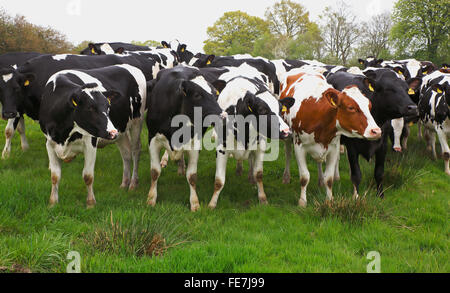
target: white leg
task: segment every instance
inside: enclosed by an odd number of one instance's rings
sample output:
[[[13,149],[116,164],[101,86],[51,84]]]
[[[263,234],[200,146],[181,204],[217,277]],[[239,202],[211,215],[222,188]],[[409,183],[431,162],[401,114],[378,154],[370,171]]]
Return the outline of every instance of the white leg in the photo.
[[[304,207],[308,206],[307,205],[307,197],[306,195],[307,187],[309,183],[310,179],[310,175],[307,164],[306,157],[306,153],[302,146],[298,144],[294,144],[294,148],[297,162],[299,170],[301,186],[301,194],[299,202],[299,206]]]
[[[401,136],[403,131],[404,123],[404,118],[398,118],[400,119],[395,119],[391,121],[392,129],[393,127],[394,139],[394,144],[393,149],[397,152],[402,152],[401,140]]]
[[[169,156],[168,151],[165,151],[161,160],[161,164],[160,162],[162,168],[166,168],[168,164],[169,158]]]
[[[324,176],[323,171],[323,164],[321,163],[317,163],[318,175],[318,185],[321,187],[325,186]]]
[[[130,184],[130,178],[131,174],[130,173],[132,157],[131,152],[131,144],[128,135],[124,132],[117,141],[116,143],[119,149],[122,158],[123,164],[123,173],[122,182],[120,186],[120,188],[128,188]]]
[[[85,143],[84,160],[83,178],[86,185],[88,193],[87,198],[87,208],[93,208],[96,204],[96,202],[93,189],[95,164],[96,160],[97,148],[93,146],[91,142],[91,138],[88,138]]]
[[[197,167],[199,155],[199,151],[198,151],[193,150],[188,152],[189,156],[189,160],[187,169],[186,173],[186,177],[188,181],[190,188],[190,199],[191,211],[194,212],[198,211],[200,207],[199,202],[198,196],[196,191],[197,175]]]
[[[155,206],[156,205],[157,195],[157,182],[161,173],[161,171],[160,152],[162,147],[157,141],[154,137],[150,143],[149,150],[150,154],[151,180],[151,185],[150,190],[148,196],[147,204],[151,206]]]
[[[229,154],[221,149],[218,148],[217,152],[216,165],[216,171],[214,187],[214,193],[211,200],[209,204],[209,208],[211,209],[215,209],[216,208],[220,193],[223,190],[226,178],[226,172],[227,162],[229,155]]]
[[[443,156],[445,165],[445,173],[448,175],[450,175],[450,168],[449,164],[450,158],[450,149],[448,144],[447,137],[446,133],[443,131],[441,127],[437,126],[436,129],[436,130],[440,143]]]
[[[25,130],[25,126],[24,117],[20,117],[20,120],[17,129],[20,135],[21,141],[21,146],[23,151],[27,151],[29,149],[29,145],[26,137]]]
[[[14,128],[15,122],[15,120],[20,118],[15,118],[13,119],[9,119],[7,125],[5,129],[5,144],[4,149],[2,153],[2,159],[6,159],[10,157],[11,147],[12,138],[13,138],[15,131],[15,126]]]
[[[289,184],[291,179],[290,165],[292,156],[292,143],[293,143],[292,139],[289,138],[285,140],[285,168],[283,178],[283,184]]]
[[[340,145],[332,146],[331,144],[329,147],[329,153],[327,157],[326,168],[325,174],[324,177],[326,183],[327,195],[327,200],[331,201],[333,200],[333,196],[332,189],[334,177],[336,169],[336,165],[340,154]]]
[[[59,184],[61,177],[61,160],[58,158],[50,141],[47,141],[46,146],[49,159],[49,163],[51,174],[52,188],[50,197],[49,204],[51,207],[56,205],[58,203],[59,199],[58,192],[59,188]]]
[[[341,154],[343,153],[339,153],[337,159],[335,169],[334,177],[334,181],[340,181],[340,154]]]
[[[254,163],[254,177],[256,180],[257,185],[258,189],[258,198],[261,204],[268,204],[267,198],[264,190],[263,181],[263,168],[264,152],[259,150],[255,152]]]
[[[130,129],[131,150],[133,163],[133,169],[131,181],[129,188],[129,190],[134,190],[138,187],[139,181],[139,175],[138,173],[140,156],[142,147],[141,140],[141,135],[143,123],[143,119],[140,119],[133,122],[133,124]]]

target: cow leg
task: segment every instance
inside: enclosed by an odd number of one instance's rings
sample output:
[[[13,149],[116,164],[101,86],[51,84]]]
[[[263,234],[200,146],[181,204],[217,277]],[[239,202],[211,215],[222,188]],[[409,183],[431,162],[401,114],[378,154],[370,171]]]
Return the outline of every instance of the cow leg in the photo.
[[[431,130],[425,127],[424,136],[427,143],[427,148],[430,152],[431,150],[433,160],[437,160],[436,147],[436,134]]]
[[[283,184],[289,184],[291,179],[291,175],[290,166],[292,154],[292,146],[293,142],[292,139],[286,139],[285,142],[285,168],[283,178]]]
[[[299,202],[299,206],[302,207],[306,207],[307,205],[307,197],[306,195],[307,187],[309,183],[310,179],[310,175],[307,164],[306,157],[306,153],[302,146],[295,143],[294,148],[295,154],[299,170],[301,186],[301,194]]]
[[[387,150],[387,142],[384,142],[381,148],[378,149],[375,155],[376,156],[375,169],[374,176],[376,181],[377,187],[377,194],[380,198],[384,198],[383,182],[385,161]]]
[[[53,148],[50,141],[47,141],[46,146],[47,151],[49,159],[49,163],[51,174],[52,188],[49,203],[50,207],[54,206],[58,203],[59,199],[58,194],[59,187],[59,183],[61,178],[61,162]]]
[[[161,172],[161,168],[160,153],[162,147],[163,146],[159,144],[155,138],[153,138],[150,143],[149,149],[150,155],[151,167],[151,185],[150,190],[148,196],[147,204],[151,206],[155,206],[156,205],[157,195],[157,182],[160,176]]]
[[[422,122],[419,120],[417,124],[418,126],[418,139],[421,140],[423,136],[422,133]]]
[[[5,144],[4,149],[2,153],[2,159],[6,159],[10,157],[11,147],[11,143],[17,126],[20,118],[15,118],[13,119],[9,119],[7,123],[7,125],[5,129]]]
[[[255,157],[254,152],[251,152],[248,159],[249,166],[248,179],[249,183],[253,185],[255,185],[257,184],[255,176],[254,167]]]
[[[318,162],[317,164],[318,174],[318,184],[320,187],[324,187],[325,185],[323,170],[323,164],[322,162]]]
[[[327,194],[327,198],[328,202],[333,200],[333,195],[332,190],[335,172],[336,170],[336,165],[338,161],[338,158],[340,154],[340,145],[335,145],[337,146],[329,146],[330,150],[330,152],[327,157],[325,175],[324,174],[324,179],[326,183]]]
[[[395,119],[391,121],[391,125],[393,130],[393,144],[394,144],[393,148],[395,152],[402,152],[402,148],[401,141],[402,134],[404,127],[404,118],[398,118],[400,119]],[[391,138],[392,140],[392,135]]]
[[[143,119],[140,119],[133,122],[133,124],[130,129],[131,151],[132,158],[133,162],[133,170],[132,174],[131,181],[129,188],[130,191],[137,189],[139,182],[139,176],[138,172],[139,168],[139,163],[142,146],[141,141],[141,135],[143,123]]]
[[[166,168],[168,164],[169,159],[169,155],[167,150],[166,150],[163,155],[162,160],[161,158],[161,163],[160,163],[162,168]]]
[[[121,188],[125,189],[129,187],[130,183],[130,175],[132,157],[131,150],[131,144],[128,135],[125,133],[120,136],[116,143],[119,149],[122,158],[123,164],[123,173],[122,182],[120,188]]]
[[[340,152],[337,157],[337,160],[335,166],[334,181],[340,181],[340,156],[341,152]]]
[[[410,134],[410,126],[407,124],[406,124],[403,130],[401,144],[403,150],[407,150],[407,145]]]
[[[237,161],[236,171],[236,175],[239,177],[241,177],[243,173],[243,161]]]
[[[257,183],[258,191],[258,198],[261,204],[268,204],[267,198],[264,190],[263,181],[263,170],[264,152],[260,150],[259,150],[255,152],[254,159],[254,168],[253,173]]]
[[[357,151],[350,147],[347,147],[347,151],[350,168],[351,175],[351,179],[353,184],[354,189],[353,198],[355,200],[359,198],[359,187],[361,180],[362,177],[359,162],[359,156],[357,152]]]
[[[178,167],[178,171],[177,172],[179,176],[183,176],[186,175],[186,165],[184,155],[184,153],[183,153],[180,160],[177,163]]]
[[[96,202],[93,189],[94,177],[95,164],[96,160],[97,148],[92,145],[90,137],[85,144],[84,158],[85,157],[84,161],[83,178],[86,185],[88,193],[87,198],[87,209],[93,208],[96,204]]]
[[[446,134],[442,129],[440,126],[436,127],[436,131],[440,142],[442,152],[445,164],[445,173],[448,175],[450,175],[450,168],[449,164],[450,158],[450,149],[447,140],[447,136]]]
[[[197,168],[199,155],[199,151],[193,150],[189,152],[189,159],[186,173],[186,177],[188,181],[190,188],[190,201],[191,211],[194,212],[198,211],[200,207],[198,196],[196,191],[197,177]]]
[[[223,150],[217,150],[216,169],[214,188],[214,192],[211,200],[208,206],[211,210],[216,208],[220,193],[223,190],[226,178],[226,173],[227,161],[229,156],[228,153]]]
[[[24,118],[25,117],[21,116],[18,124],[17,129],[20,135],[21,141],[21,146],[23,151],[27,151],[29,149],[29,145],[26,137],[25,130],[25,125]]]

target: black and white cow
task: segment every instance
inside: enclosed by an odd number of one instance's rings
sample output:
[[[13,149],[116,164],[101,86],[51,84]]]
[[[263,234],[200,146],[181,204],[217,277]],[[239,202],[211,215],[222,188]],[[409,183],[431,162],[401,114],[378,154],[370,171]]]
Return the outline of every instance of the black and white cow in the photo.
[[[127,43],[115,42],[112,43],[90,43],[87,48],[80,52],[81,55],[103,55],[116,54],[116,53],[120,54],[126,51],[148,51],[153,48],[146,46],[141,46]]]
[[[238,174],[242,169],[242,161],[249,160],[249,181],[257,184],[258,190],[258,197],[261,203],[267,204],[267,199],[263,185],[263,163],[265,154],[267,147],[267,138],[274,139],[286,139],[290,134],[289,126],[282,120],[282,111],[287,111],[294,103],[293,98],[287,98],[280,101],[271,93],[266,84],[257,79],[243,76],[238,76],[227,82],[227,86],[220,94],[218,102],[222,109],[226,111],[230,119],[237,119],[229,122],[232,127],[228,127],[221,131],[224,136],[219,139],[219,143],[216,149],[216,171],[214,189],[214,193],[210,202],[209,206],[212,210],[216,207],[220,193],[223,189],[225,184],[228,157],[233,156],[238,162]],[[245,125],[234,124],[240,117],[246,121]]]
[[[47,138],[47,148],[50,164],[52,183],[52,190],[50,200],[50,205],[58,204],[58,189],[61,176],[61,161],[70,162],[80,153],[84,153],[85,163],[83,177],[88,189],[87,206],[91,207],[95,205],[95,199],[93,191],[94,170],[97,148],[110,143],[117,143],[122,156],[124,169],[123,174],[122,187],[136,188],[138,181],[138,166],[141,148],[140,137],[146,104],[146,81],[144,75],[138,68],[124,64],[89,70],[66,70],[56,73],[48,81],[42,99],[39,116],[41,128]],[[133,173],[130,179],[130,170],[132,159],[134,164]]]
[[[421,91],[421,98],[419,102],[419,107],[420,117],[425,127],[425,137],[427,141],[428,148],[432,151],[433,158],[437,159],[435,144],[436,140],[435,132],[437,134],[439,139],[445,164],[445,170],[446,174],[450,175],[450,150],[448,142],[448,138],[450,138],[450,74],[437,71],[424,78]]]
[[[194,147],[200,143],[203,135],[207,129],[203,124],[204,119],[210,115],[225,115],[217,102],[218,91],[216,87],[224,88],[224,81],[218,81],[214,85],[206,81],[197,68],[178,66],[172,69],[161,70],[157,79],[148,85],[151,90],[148,100],[148,109],[147,124],[149,132],[149,148],[151,159],[151,185],[148,197],[148,205],[156,206],[157,194],[157,183],[161,173],[160,152],[163,148],[167,150],[172,160],[179,161],[184,153],[188,153],[189,159],[186,175],[190,188],[190,205],[192,211],[197,211],[200,207],[196,191],[197,175],[197,166],[199,155],[199,148]],[[187,130],[190,135],[188,141],[181,141],[174,136],[181,130]],[[189,124],[181,125],[177,123],[173,124],[172,120],[182,115],[189,120]],[[201,117],[195,117],[195,108],[201,109]],[[193,131],[195,127],[201,128],[201,133]],[[196,125],[199,119],[202,125]]]
[[[23,64],[29,60],[41,55],[43,54],[37,53],[7,53],[0,56],[0,104],[3,105],[4,95],[3,93],[5,88],[12,77],[13,71]],[[23,115],[19,113],[13,118],[1,117],[8,120],[8,122],[5,131],[5,146],[2,153],[2,158],[5,159],[10,156],[11,148],[11,142],[14,134],[17,129],[19,133],[21,140],[21,145],[23,152],[29,148],[29,145],[25,135],[25,125]]]
[[[371,113],[377,124],[382,126],[382,130],[383,134],[380,140],[372,141],[368,141],[354,138],[342,137],[341,141],[347,148],[347,152],[351,170],[351,177],[354,187],[354,198],[358,198],[359,194],[359,187],[361,180],[361,173],[359,165],[359,154],[369,161],[374,155],[376,159],[375,166],[375,178],[377,185],[377,193],[380,197],[384,197],[383,183],[384,167],[387,149],[387,128],[390,127],[390,120],[402,117],[418,117],[417,107],[407,94],[408,86],[405,81],[398,76],[398,74],[389,69],[379,68],[369,68],[364,71],[366,76],[370,78],[371,82],[371,87],[374,91],[372,97],[367,97],[371,100],[372,106]],[[355,83],[364,94],[365,85],[355,81],[355,76],[347,73],[337,73],[329,76],[327,80],[338,90],[342,90],[346,87]]]

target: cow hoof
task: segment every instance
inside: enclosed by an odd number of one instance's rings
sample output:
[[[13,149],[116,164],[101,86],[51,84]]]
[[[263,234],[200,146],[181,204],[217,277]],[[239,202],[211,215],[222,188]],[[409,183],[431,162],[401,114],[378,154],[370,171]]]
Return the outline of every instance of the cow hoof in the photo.
[[[359,199],[359,195],[358,194],[354,194],[352,197],[354,201],[355,199],[355,201]]]
[[[286,173],[285,173],[283,177],[283,184],[287,185],[290,184],[291,179],[291,175]]]
[[[25,152],[29,150],[29,146],[27,143],[26,145],[22,145],[22,147],[21,147],[23,152]]]
[[[201,206],[197,203],[198,204],[191,205],[191,212],[195,212],[199,211],[200,207]]]
[[[167,167],[168,165],[168,161],[164,159],[163,159],[160,164],[161,168],[163,168],[163,169]]]
[[[6,151],[3,151],[2,155],[2,159],[5,160],[9,158],[10,156],[10,152]]]
[[[156,205],[156,200],[152,200],[151,199],[147,200],[147,205],[153,207],[157,206]]]
[[[449,170],[445,172],[449,177],[450,175],[450,170]]]
[[[209,209],[211,210],[215,210],[216,208],[216,204],[214,204],[210,203],[208,206]]]
[[[134,191],[138,188],[139,182],[138,184],[138,180],[132,180],[130,185],[129,187],[129,191]]]
[[[302,199],[300,199],[299,202],[299,207],[304,208],[308,207],[307,206],[307,201]]]
[[[88,200],[87,203],[87,208],[88,210],[91,209],[95,208],[96,202],[95,200]]]
[[[248,180],[251,185],[256,185],[256,181],[254,177],[255,176],[250,176],[249,175]]]
[[[51,209],[56,207],[58,203],[59,202],[54,202],[50,201],[48,207]]]
[[[120,188],[125,189],[127,189],[129,187],[130,183],[130,181],[128,180],[124,180],[120,186]]]
[[[394,148],[394,151],[398,153],[402,153],[402,148]]]
[[[267,199],[265,198],[259,198],[260,204],[263,205],[268,205],[269,204]]]

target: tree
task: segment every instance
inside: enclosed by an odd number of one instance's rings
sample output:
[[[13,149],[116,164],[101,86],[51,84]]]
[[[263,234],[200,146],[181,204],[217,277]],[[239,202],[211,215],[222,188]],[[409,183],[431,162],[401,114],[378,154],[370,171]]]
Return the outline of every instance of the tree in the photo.
[[[435,62],[449,60],[449,34],[450,24],[448,20],[450,13],[450,0],[400,0],[394,5],[393,18],[394,25],[391,34],[391,38],[397,49],[398,55],[406,55],[420,57],[424,59],[428,59]]]
[[[318,60],[322,59],[324,51],[324,43],[319,26],[315,22],[310,22],[307,26],[306,32],[298,36],[297,39],[293,40],[289,43],[289,53],[287,58],[292,59],[304,59],[311,60],[315,59]]]
[[[275,4],[271,7],[267,8],[265,16],[269,24],[269,27],[272,33],[276,35],[281,35],[288,38],[295,38],[298,34],[302,34],[306,32],[307,26],[309,23],[309,14],[303,6],[290,0],[283,0]]]
[[[364,31],[364,37],[362,41],[358,50],[358,54],[360,54],[360,59],[369,56],[373,56],[377,58],[388,58],[390,55],[389,38],[392,26],[391,15],[389,12],[386,12],[381,14],[373,16],[369,21],[362,24],[362,28]]]
[[[269,31],[267,22],[260,18],[248,15],[249,14],[239,11],[232,12],[227,12],[211,27],[207,29],[208,38],[204,43],[204,50],[206,54],[224,55],[248,53],[253,51],[255,41]]]
[[[342,2],[335,8],[327,7],[324,11],[323,16],[320,18],[326,23],[323,27],[323,34],[324,44],[329,55],[327,56],[329,60],[338,60],[345,66],[347,65],[349,57],[352,52],[352,48],[359,38],[360,31],[356,20],[356,16],[348,9],[348,5]]]
[[[132,41],[131,43],[135,45],[142,46],[154,47],[158,47],[161,46],[161,42],[160,42],[153,40],[148,40],[143,42],[139,41]]]

